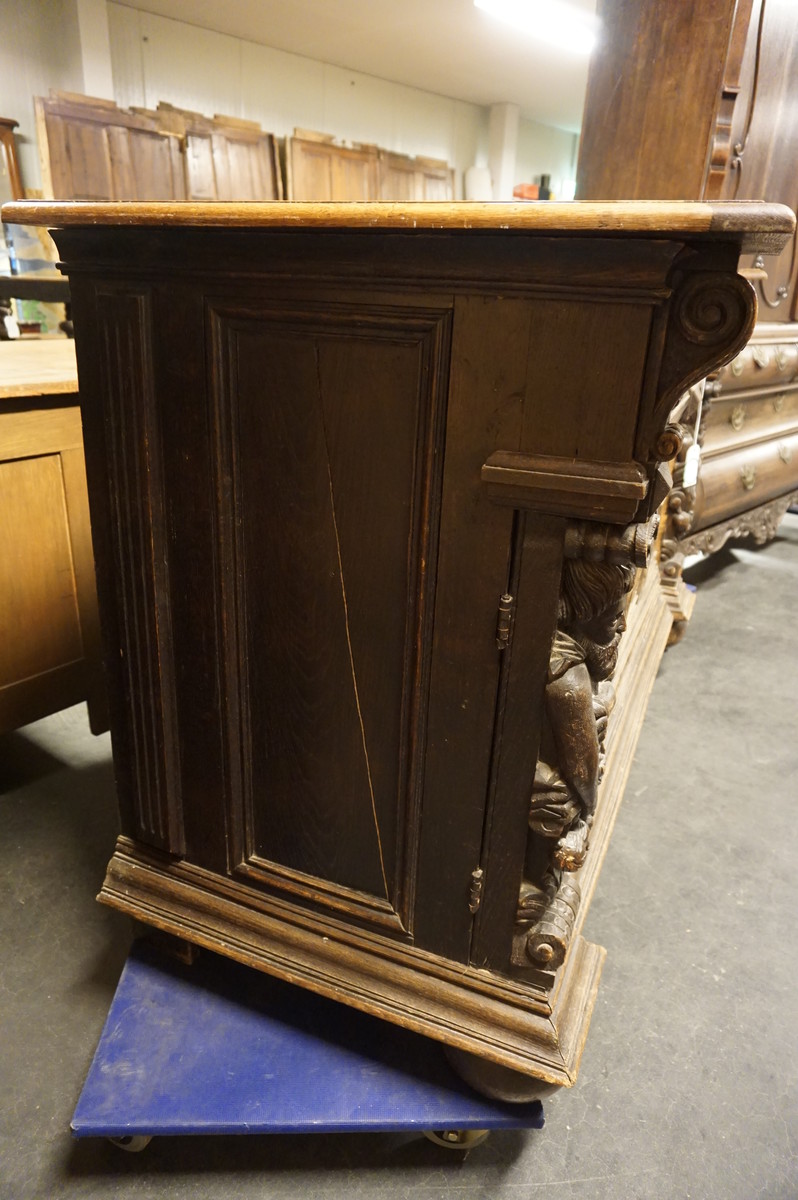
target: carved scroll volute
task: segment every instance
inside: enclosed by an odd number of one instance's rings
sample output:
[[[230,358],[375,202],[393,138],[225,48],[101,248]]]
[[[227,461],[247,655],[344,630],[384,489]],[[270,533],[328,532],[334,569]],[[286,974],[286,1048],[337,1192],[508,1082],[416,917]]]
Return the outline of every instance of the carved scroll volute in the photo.
[[[750,338],[757,316],[756,296],[752,285],[740,276],[723,272],[696,271],[684,274],[672,296],[664,341],[657,395],[646,447],[649,460],[664,461],[672,447],[669,437],[663,444],[670,412],[684,391],[734,358]]]

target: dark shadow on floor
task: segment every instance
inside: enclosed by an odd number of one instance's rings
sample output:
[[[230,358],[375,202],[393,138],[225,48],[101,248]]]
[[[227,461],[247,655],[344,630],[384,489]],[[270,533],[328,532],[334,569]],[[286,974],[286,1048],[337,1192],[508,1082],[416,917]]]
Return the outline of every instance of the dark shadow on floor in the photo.
[[[43,779],[66,766],[65,762],[35,743],[23,730],[0,734],[0,795]]]

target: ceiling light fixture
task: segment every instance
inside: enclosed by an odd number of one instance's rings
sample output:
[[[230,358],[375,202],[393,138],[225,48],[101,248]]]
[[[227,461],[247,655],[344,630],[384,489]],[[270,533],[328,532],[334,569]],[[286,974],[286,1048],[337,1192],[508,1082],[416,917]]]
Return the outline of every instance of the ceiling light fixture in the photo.
[[[598,21],[594,14],[559,0],[474,0],[474,6],[517,29],[565,50],[589,56],[597,41]]]

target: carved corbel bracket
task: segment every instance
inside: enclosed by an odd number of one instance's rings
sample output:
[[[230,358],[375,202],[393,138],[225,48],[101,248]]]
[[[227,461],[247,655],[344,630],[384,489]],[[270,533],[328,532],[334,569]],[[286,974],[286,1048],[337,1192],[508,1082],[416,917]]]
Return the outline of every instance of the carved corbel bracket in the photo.
[[[660,372],[651,426],[648,432],[648,460],[662,461],[674,457],[680,448],[669,430],[670,415],[683,392],[733,359],[745,345],[753,332],[757,311],[756,296],[752,285],[741,276],[726,272],[693,271],[684,273],[672,295],[664,338]]]

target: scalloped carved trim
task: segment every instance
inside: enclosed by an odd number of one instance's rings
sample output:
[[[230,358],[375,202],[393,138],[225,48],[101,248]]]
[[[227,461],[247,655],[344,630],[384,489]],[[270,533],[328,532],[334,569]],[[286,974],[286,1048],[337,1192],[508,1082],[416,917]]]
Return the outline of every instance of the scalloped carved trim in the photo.
[[[679,546],[684,556],[697,553],[709,554],[717,552],[732,537],[752,537],[757,545],[762,545],[771,540],[776,536],[779,525],[790,505],[798,501],[798,492],[779,498],[759,507],[737,515],[727,521],[698,532],[682,541]]]

